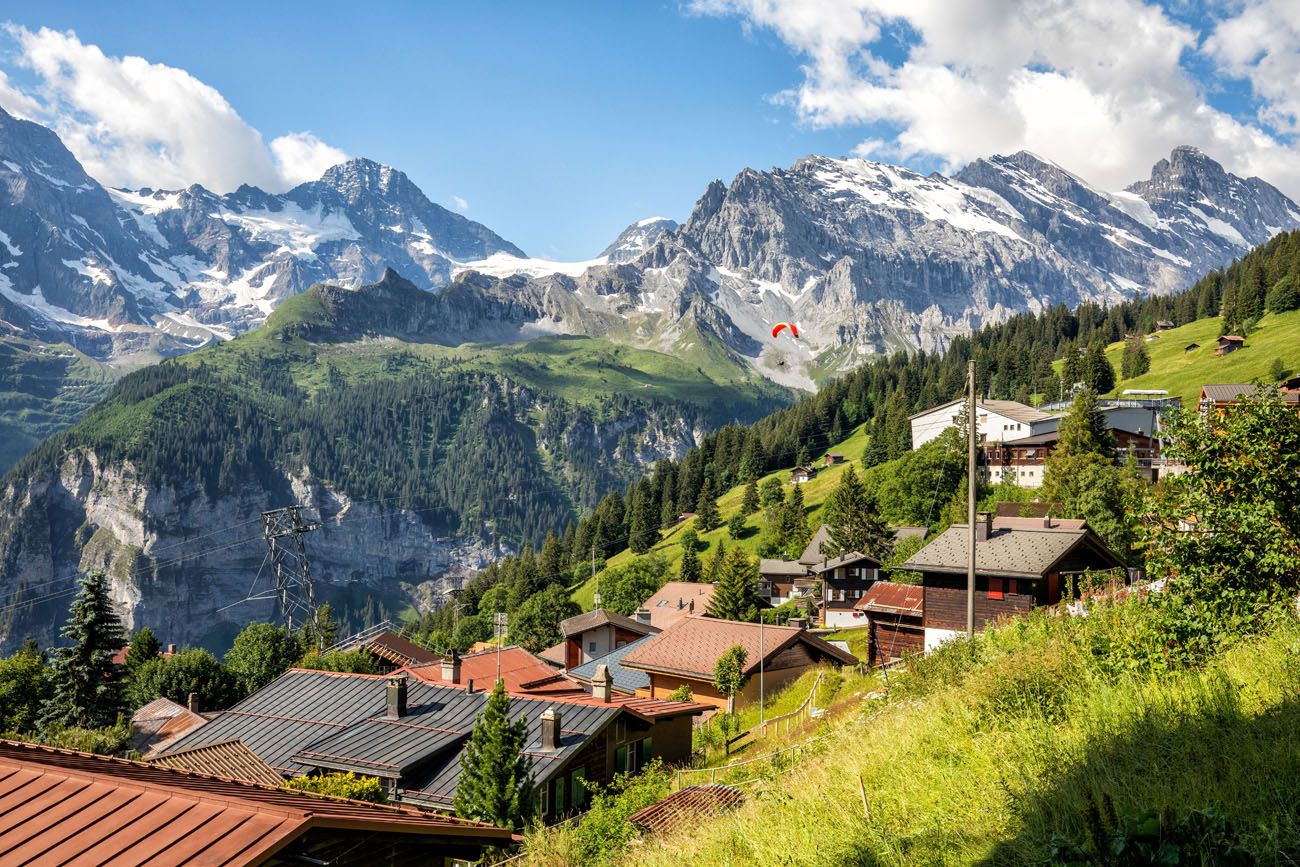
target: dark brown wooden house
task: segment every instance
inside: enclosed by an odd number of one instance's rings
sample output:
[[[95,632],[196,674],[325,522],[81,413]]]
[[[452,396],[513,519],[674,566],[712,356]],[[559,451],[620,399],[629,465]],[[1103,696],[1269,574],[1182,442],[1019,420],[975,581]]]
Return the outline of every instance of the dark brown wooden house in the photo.
[[[1123,561],[1080,519],[993,517],[986,513],[980,516],[976,526],[976,572],[975,623],[977,630],[996,620],[1025,614],[1037,606],[1057,604],[1081,573],[1125,569]],[[968,541],[969,525],[954,525],[911,557],[901,568],[922,573],[924,646],[928,651],[966,629]]]
[[[924,590],[922,586],[880,581],[873,585],[855,605],[855,610],[864,616],[869,632],[869,664],[876,665],[893,661],[907,654],[921,652],[924,648],[923,608]]]
[[[871,556],[855,551],[825,561],[813,567],[813,572],[821,581],[821,625],[827,627],[850,627],[861,624],[855,618],[854,606],[879,578],[880,562]]]

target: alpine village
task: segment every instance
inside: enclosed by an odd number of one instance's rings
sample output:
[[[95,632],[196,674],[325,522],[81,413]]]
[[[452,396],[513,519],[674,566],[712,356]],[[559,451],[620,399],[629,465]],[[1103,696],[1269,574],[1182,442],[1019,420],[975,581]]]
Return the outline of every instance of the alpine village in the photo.
[[[564,12],[644,60],[640,40],[710,29],[728,64],[698,70],[758,90],[766,115],[747,151],[705,110],[695,163],[657,159],[695,147],[676,119],[622,117],[618,134],[654,147],[616,168],[552,158],[575,203],[545,219],[514,206],[541,196],[541,163],[501,166],[524,127],[475,125],[498,91],[470,34],[489,24],[514,48],[492,52],[528,101],[564,61],[571,100],[652,99],[647,82],[610,54],[605,74],[539,42],[573,46],[548,8],[387,4],[320,17],[297,3],[245,9],[268,32],[307,27],[321,40],[310,67],[342,89],[322,57],[381,89],[420,30],[445,25],[437,68],[487,101],[471,109],[430,78],[419,97],[470,112],[451,128],[392,105],[383,119],[338,123],[305,78],[251,80],[208,52],[207,24],[163,22],[145,59],[88,5],[76,30],[43,6],[4,24],[0,108],[0,865],[1185,865],[1300,864],[1300,209],[1294,151],[1264,79],[1300,56],[1266,1],[1178,14],[1152,2],[1104,3],[1058,32],[1018,3],[1004,33],[1037,46],[1015,75],[1091,76],[1061,61],[1059,40],[1109,22],[1093,51],[1127,52],[1129,30],[1166,25],[1189,35],[1175,64],[1192,100],[1240,38],[1236,83],[1201,108],[1269,143],[1277,163],[1192,121],[1107,148],[1055,138],[1068,168],[983,130],[978,108],[954,109],[1000,151],[965,157],[893,102],[885,145],[828,136],[884,128],[831,117],[835,75],[906,101],[907,71],[947,45],[920,12],[775,0]],[[612,142],[602,120],[518,105],[539,153],[576,135]],[[265,140],[200,73],[264,123],[289,100],[321,113],[320,129]],[[470,213],[540,246],[614,237],[599,255],[530,257]],[[339,148],[403,159],[448,205],[435,204],[406,173]],[[841,143],[856,156],[789,158],[781,131],[805,149]],[[1119,82],[1104,95],[1126,128],[1158,123],[1144,108],[1126,116]],[[762,160],[767,146],[787,168],[741,168],[730,183],[697,174]],[[781,58],[760,83],[738,58],[759,50]],[[685,220],[652,217],[609,232],[661,198]],[[992,67],[954,59],[937,69],[975,81]],[[678,82],[673,99],[687,111],[706,95]],[[213,19],[211,45],[244,45]],[[439,139],[437,159],[396,140]],[[1260,111],[1231,114],[1244,87]]]

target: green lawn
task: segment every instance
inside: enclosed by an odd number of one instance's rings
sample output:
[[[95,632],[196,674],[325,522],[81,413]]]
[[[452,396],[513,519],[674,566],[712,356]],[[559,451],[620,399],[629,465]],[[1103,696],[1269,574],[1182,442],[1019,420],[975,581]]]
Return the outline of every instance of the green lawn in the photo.
[[[864,425],[857,427],[847,438],[825,451],[844,454],[847,460],[842,464],[820,470],[814,478],[803,486],[806,511],[813,525],[820,523],[824,502],[849,464],[854,464],[860,475],[862,471],[860,460],[867,442]],[[725,523],[740,511],[745,486],[736,486],[718,498],[723,526],[699,536],[704,546],[699,555],[706,566],[720,540],[729,548],[737,544],[752,556],[756,556],[761,537],[762,511],[749,516],[746,522],[747,535],[739,541],[731,540]],[[685,530],[693,526],[693,520],[676,525],[663,533],[660,542],[652,549],[668,561],[672,575],[681,556],[680,539]],[[573,590],[572,597],[585,611],[594,607],[593,595],[600,576],[598,572],[594,579],[589,579]],[[625,565],[637,556],[627,548],[607,560],[606,569]],[[759,480],[760,485],[768,478],[777,477],[789,487],[790,468],[768,474]],[[822,452],[817,455],[819,464]]]
[[[1267,377],[1274,359],[1281,359],[1285,367],[1293,373],[1300,369],[1300,310],[1265,315],[1254,332],[1246,336],[1245,348],[1221,358],[1214,356],[1220,329],[1220,318],[1198,320],[1152,337],[1147,343],[1151,364],[1149,372],[1142,376],[1119,382],[1112,396],[1118,395],[1125,389],[1164,389],[1182,398],[1184,406],[1194,406],[1203,384],[1249,382],[1258,377]],[[1116,343],[1107,347],[1107,356],[1118,373],[1124,344]],[[1185,347],[1194,342],[1200,347],[1187,353]]]

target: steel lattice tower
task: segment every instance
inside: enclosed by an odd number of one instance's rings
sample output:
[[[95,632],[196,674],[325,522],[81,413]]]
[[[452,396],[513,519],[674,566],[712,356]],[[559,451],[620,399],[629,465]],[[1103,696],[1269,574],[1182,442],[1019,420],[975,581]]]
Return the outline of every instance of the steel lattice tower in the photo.
[[[263,512],[262,516],[274,586],[272,592],[278,603],[281,617],[289,630],[293,630],[296,620],[299,624],[315,622],[317,612],[314,596],[314,586],[304,542],[304,535],[321,527],[319,522],[304,520],[301,513],[303,506],[295,505]]]

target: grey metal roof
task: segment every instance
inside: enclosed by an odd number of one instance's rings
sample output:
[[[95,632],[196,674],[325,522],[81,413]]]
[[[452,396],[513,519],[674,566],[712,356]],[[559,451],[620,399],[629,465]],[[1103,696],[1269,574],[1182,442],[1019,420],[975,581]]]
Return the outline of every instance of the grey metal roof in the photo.
[[[601,608],[578,615],[561,621],[560,625],[561,631],[566,637],[582,633],[588,630],[607,625],[611,625],[644,635],[653,634],[659,632],[658,628]]]
[[[264,761],[285,775],[297,775],[321,767],[401,779],[401,786],[449,803],[459,778],[461,750],[489,694],[408,680],[408,714],[397,720],[385,720],[387,677],[290,670],[213,721],[176,741],[170,752],[237,738]],[[580,704],[515,697],[511,699],[510,714],[512,721],[527,713],[528,737],[526,751],[534,757],[536,782],[544,782],[591,736],[599,732],[623,709],[618,705]],[[561,749],[550,752],[541,751],[541,714],[553,706],[561,715]]]
[[[814,534],[804,551],[799,557],[798,562],[807,565],[812,565],[820,562],[823,558],[821,552],[821,546],[830,539],[829,528],[823,523]]]
[[[651,684],[649,674],[638,670],[624,668],[621,664],[622,657],[650,639],[652,635],[646,637],[617,649],[611,653],[570,670],[567,674],[573,678],[588,683],[593,679],[597,665],[607,664],[615,688],[624,692],[633,693],[638,689],[648,689]]]
[[[768,558],[760,559],[759,573],[763,576],[795,576],[802,577],[808,575],[808,566],[799,562]]]
[[[1043,577],[1068,553],[1082,543],[1093,545],[1100,568],[1120,567],[1123,563],[1086,527],[1050,527],[1008,526],[1005,519],[997,519],[987,541],[976,543],[976,568],[979,573],[1024,577]],[[966,573],[969,550],[969,525],[961,524],[952,526],[911,557],[901,568],[911,571]]]

